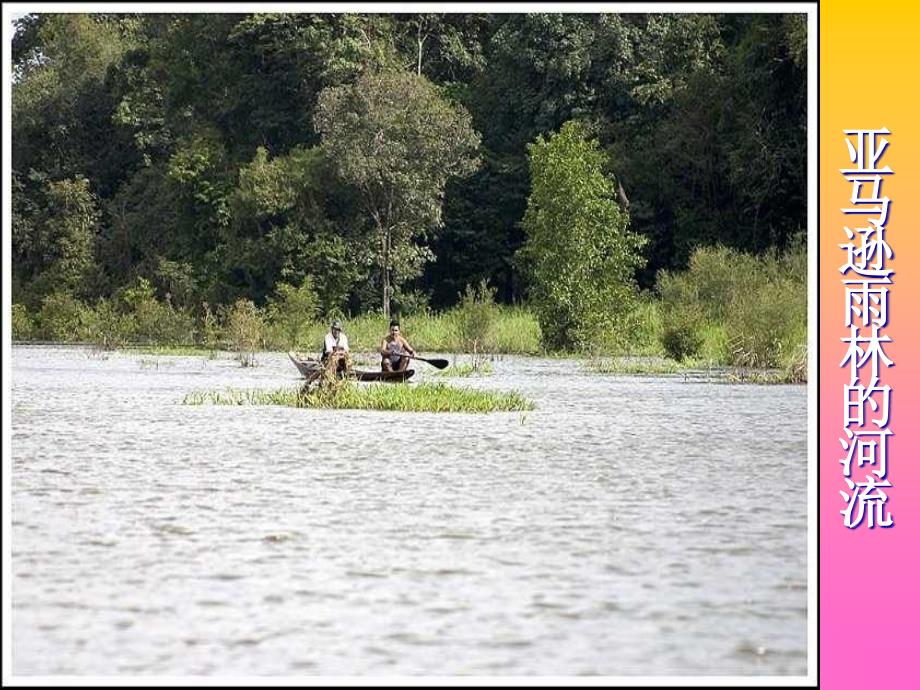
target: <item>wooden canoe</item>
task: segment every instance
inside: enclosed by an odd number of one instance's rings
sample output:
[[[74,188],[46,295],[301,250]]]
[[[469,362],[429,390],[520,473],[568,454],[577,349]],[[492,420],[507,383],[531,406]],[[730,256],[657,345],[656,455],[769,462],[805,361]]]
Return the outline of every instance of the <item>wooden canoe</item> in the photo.
[[[411,368],[403,371],[395,372],[356,370],[349,371],[346,376],[352,377],[359,381],[368,382],[404,382],[413,376],[415,372]],[[303,356],[293,352],[288,352],[289,357],[300,373],[307,379],[312,379],[318,376],[322,368],[320,361],[314,358]]]
[[[377,381],[382,382],[404,382],[413,376],[415,372],[411,368],[403,371],[390,371],[392,372],[380,371],[355,370],[351,373],[358,381],[371,382]]]

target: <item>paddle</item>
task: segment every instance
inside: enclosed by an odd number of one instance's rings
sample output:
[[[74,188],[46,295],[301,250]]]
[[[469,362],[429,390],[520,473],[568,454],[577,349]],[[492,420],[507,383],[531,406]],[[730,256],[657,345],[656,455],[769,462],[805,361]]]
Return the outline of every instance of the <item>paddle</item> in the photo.
[[[402,357],[403,356],[409,357],[411,359],[416,359],[430,364],[438,369],[445,369],[449,364],[448,360],[444,359],[436,358],[431,359],[417,356],[418,355],[410,355],[403,353]]]

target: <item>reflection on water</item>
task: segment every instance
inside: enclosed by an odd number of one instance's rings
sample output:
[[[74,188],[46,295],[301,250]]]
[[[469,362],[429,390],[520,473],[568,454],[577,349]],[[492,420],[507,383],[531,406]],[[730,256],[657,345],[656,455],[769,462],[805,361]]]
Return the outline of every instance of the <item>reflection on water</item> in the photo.
[[[245,370],[228,358],[170,358],[131,354],[96,355],[79,348],[14,347],[12,362],[12,653],[15,674],[441,675],[802,674],[806,672],[806,388],[726,385],[667,378],[625,378],[587,374],[573,361],[508,358],[496,362],[494,377],[456,380],[457,385],[519,390],[539,405],[535,412],[484,415],[317,411],[270,407],[182,406],[181,399],[192,390],[296,385],[298,373],[283,354],[262,354],[259,367]]]

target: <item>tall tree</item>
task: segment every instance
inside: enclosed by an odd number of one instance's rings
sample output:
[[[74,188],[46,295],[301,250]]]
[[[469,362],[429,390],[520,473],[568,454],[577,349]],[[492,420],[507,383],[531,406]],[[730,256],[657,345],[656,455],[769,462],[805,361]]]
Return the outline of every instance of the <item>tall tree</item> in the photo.
[[[644,240],[627,229],[629,215],[616,204],[613,182],[604,172],[607,163],[597,141],[590,139],[586,127],[571,120],[546,140],[541,136],[529,147],[532,187],[523,223],[528,238],[520,253],[532,281],[531,296],[546,344],[554,348],[587,347],[603,333],[615,330],[617,318],[629,313],[634,292],[633,275],[643,261],[639,252]]]
[[[368,73],[362,75],[353,85],[329,88],[320,94],[314,121],[328,156],[345,182],[354,186],[378,236],[377,261],[380,271],[383,314],[389,315],[392,288],[417,275],[430,254],[424,243],[430,231],[441,226],[441,209],[445,185],[450,178],[469,174],[479,165],[475,153],[480,141],[467,111],[444,100],[428,80],[415,74],[396,72]]]

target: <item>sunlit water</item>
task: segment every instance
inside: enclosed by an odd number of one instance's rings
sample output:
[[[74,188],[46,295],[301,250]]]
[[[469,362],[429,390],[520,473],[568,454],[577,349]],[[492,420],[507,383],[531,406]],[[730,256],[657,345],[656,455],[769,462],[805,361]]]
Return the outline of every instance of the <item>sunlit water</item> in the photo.
[[[587,374],[576,361],[503,358],[490,378],[455,380],[458,385],[519,390],[537,403],[535,412],[485,415],[318,411],[273,407],[187,406],[180,403],[189,391],[295,386],[299,375],[283,354],[261,354],[256,368],[242,368],[230,358],[168,357],[121,353],[99,356],[84,348],[12,348],[12,642],[14,674],[440,675],[803,674],[806,667],[806,387],[739,385]],[[435,370],[417,362],[422,380]]]

